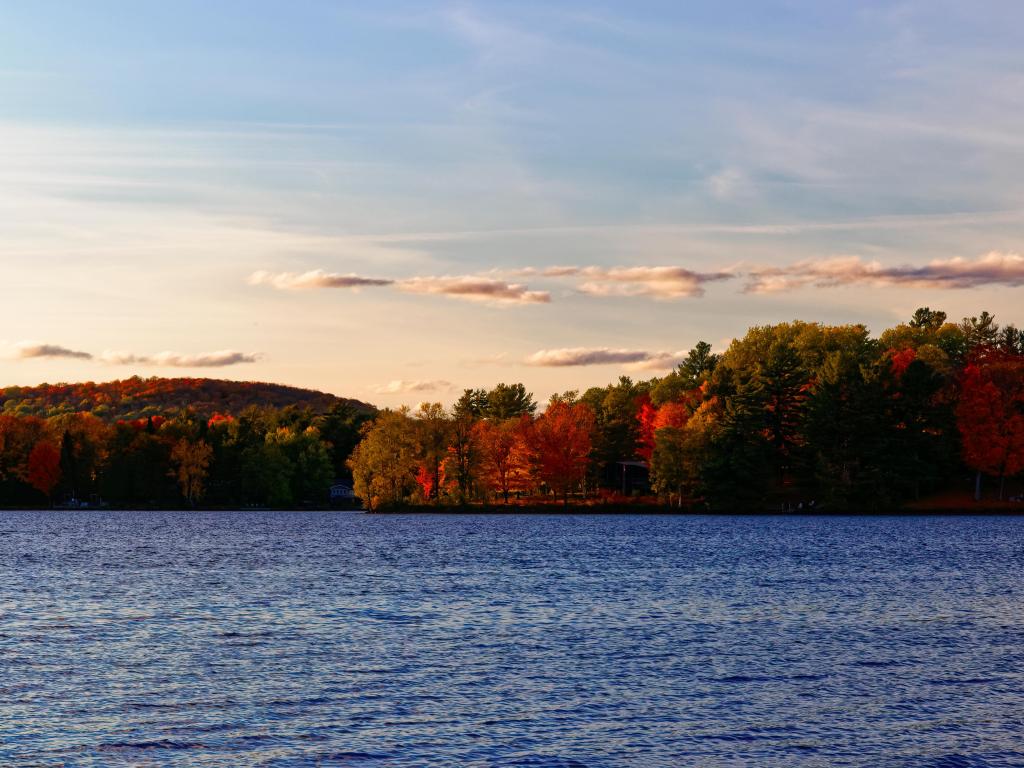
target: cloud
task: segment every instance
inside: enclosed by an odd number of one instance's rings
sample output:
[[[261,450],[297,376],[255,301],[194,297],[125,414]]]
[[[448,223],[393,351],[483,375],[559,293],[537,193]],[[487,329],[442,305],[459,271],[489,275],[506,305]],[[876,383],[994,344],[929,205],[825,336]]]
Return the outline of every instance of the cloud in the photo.
[[[651,353],[639,350],[576,347],[555,349],[541,350],[527,357],[525,361],[528,365],[547,367],[557,367],[633,363],[641,363],[651,359]]]
[[[748,280],[743,292],[764,294],[789,291],[810,285],[817,287],[832,287],[848,285],[866,285],[878,287],[901,286],[916,288],[965,289],[988,285],[1024,286],[1024,255],[993,251],[971,260],[959,257],[946,260],[935,260],[924,266],[907,266],[885,267],[876,261],[867,262],[856,256],[843,256],[819,260],[806,260],[782,267],[759,267],[748,270]]]
[[[579,274],[583,268],[572,266],[553,266],[544,269],[542,275],[549,277],[556,277],[573,276]]]
[[[393,380],[387,384],[377,387],[374,391],[379,394],[392,394],[418,392],[426,392],[442,390],[449,390],[453,386],[451,382],[444,380],[416,380],[412,381],[404,380]]]
[[[614,349],[603,347],[591,348],[577,347],[545,350],[541,350],[527,357],[525,361],[527,365],[546,367],[559,367],[620,364],[629,370],[644,371],[671,370],[678,366],[686,357],[687,351],[670,352],[622,349]]]
[[[250,285],[269,285],[280,290],[297,290],[321,288],[356,288],[370,286],[384,286],[392,284],[394,280],[362,277],[354,274],[346,274],[330,273],[321,269],[317,269],[301,273],[284,272],[278,273],[273,273],[261,270],[253,273],[248,279]]]
[[[65,358],[91,360],[93,355],[87,352],[74,350],[56,344],[42,344],[30,342],[22,342],[17,345],[18,357],[23,359],[40,358]]]
[[[190,355],[166,351],[152,355],[141,355],[120,351],[106,351],[99,357],[102,362],[112,365],[138,365],[193,368],[223,367],[240,364],[257,362],[262,355],[254,353],[246,353],[229,350],[221,350],[214,352]]]
[[[735,274],[728,271],[709,273],[696,272],[679,266],[646,266],[609,268],[594,266],[579,267],[557,266],[544,270],[543,275],[550,277],[580,277],[584,280],[579,287],[580,292],[594,296],[646,296],[661,300],[696,297],[704,295],[704,283],[733,279]]]
[[[304,273],[256,271],[247,278],[250,285],[269,285],[280,290],[297,290],[327,288],[358,288],[368,286],[386,286],[393,285],[408,293],[430,294],[441,295],[473,301],[506,304],[550,303],[550,293],[543,291],[530,291],[527,286],[487,276],[421,276],[398,280],[369,278],[351,274],[330,273],[319,268]]]
[[[543,291],[530,291],[527,286],[492,278],[475,276],[430,276],[410,278],[399,282],[401,290],[412,293],[443,295],[464,300],[504,304],[550,303],[550,293]]]
[[[628,369],[638,371],[661,371],[674,369],[686,359],[687,351],[678,351],[676,352],[657,352],[651,353],[647,359],[630,364],[626,366]]]

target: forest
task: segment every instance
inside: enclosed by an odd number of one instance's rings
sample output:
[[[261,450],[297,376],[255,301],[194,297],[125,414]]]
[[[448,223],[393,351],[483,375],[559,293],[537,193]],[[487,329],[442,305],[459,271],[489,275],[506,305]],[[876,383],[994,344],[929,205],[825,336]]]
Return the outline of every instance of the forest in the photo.
[[[347,473],[345,463],[360,435],[360,426],[376,412],[371,407],[334,398],[325,410],[317,411],[302,399],[282,407],[247,405],[236,414],[217,412],[208,415],[197,408],[168,406],[165,415],[159,413],[133,419],[108,420],[91,411],[64,412],[62,403],[54,402],[52,416],[22,415],[7,409],[0,416],[0,507],[42,506],[70,502],[126,508],[230,507],[261,506],[280,508],[324,505],[331,482]],[[235,390],[218,381],[216,389]]]
[[[450,409],[439,403],[377,411],[356,401],[299,399],[284,406],[239,400],[235,411],[214,411],[208,394],[194,403],[177,393],[161,413],[131,413],[109,401],[80,397],[70,409],[59,394],[7,397],[0,420],[0,502],[5,506],[45,506],[69,497],[98,500],[118,507],[324,507],[332,480],[346,480],[369,510],[544,505],[646,504],[695,510],[888,509],[950,491],[970,491],[978,500],[1011,497],[1024,467],[1024,335],[1012,325],[1000,327],[988,312],[952,323],[943,312],[922,307],[913,317],[873,338],[864,325],[833,326],[801,321],[754,327],[719,354],[700,341],[672,373],[640,382],[624,376],[607,386],[554,394],[541,409],[522,383],[466,390]],[[167,380],[131,380],[159,390]]]
[[[33,387],[8,387],[0,390],[0,408],[4,413],[47,417],[86,412],[108,421],[145,419],[150,416],[166,416],[183,408],[208,417],[216,413],[236,415],[249,406],[280,408],[288,406],[305,406],[317,411],[325,411],[337,404],[346,403],[359,410],[373,412],[373,407],[356,400],[346,399],[322,392],[277,384],[198,378],[133,378],[100,383],[44,384]]]

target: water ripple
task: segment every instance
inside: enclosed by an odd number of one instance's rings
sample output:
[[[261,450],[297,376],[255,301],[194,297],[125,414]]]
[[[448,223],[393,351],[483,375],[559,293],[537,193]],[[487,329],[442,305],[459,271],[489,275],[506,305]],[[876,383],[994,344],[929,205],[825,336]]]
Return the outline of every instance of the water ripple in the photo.
[[[1010,518],[884,518],[375,516],[315,513],[240,513],[0,512],[0,766],[394,767],[431,766],[578,768],[701,766],[974,768],[1024,765],[1024,603],[1024,521]]]

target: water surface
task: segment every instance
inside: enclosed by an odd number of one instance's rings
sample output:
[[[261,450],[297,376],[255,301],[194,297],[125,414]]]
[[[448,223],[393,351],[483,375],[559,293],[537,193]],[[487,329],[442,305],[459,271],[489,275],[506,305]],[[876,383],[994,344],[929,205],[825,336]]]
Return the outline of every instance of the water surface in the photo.
[[[0,512],[0,766],[521,766],[1024,766],[1024,519],[935,517],[887,518],[508,516],[376,516],[322,513]]]

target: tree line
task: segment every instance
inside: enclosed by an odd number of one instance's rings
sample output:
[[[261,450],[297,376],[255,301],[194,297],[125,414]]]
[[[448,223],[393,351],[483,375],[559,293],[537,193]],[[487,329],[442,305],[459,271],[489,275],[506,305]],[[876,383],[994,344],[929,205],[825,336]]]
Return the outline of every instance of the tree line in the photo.
[[[995,478],[998,498],[1002,498],[1006,480],[1024,471],[1024,336],[1012,325],[1001,328],[989,313],[949,323],[944,312],[921,308],[908,320],[873,339],[864,325],[833,326],[798,321],[752,328],[720,355],[700,341],[672,374],[642,382],[623,377],[611,385],[553,395],[543,412],[522,385],[501,385],[490,391],[467,389],[449,411],[438,402],[383,412],[363,427],[362,438],[349,461],[357,493],[371,509],[420,504],[508,503],[517,499],[575,501],[618,500],[629,465],[640,464],[649,471],[649,491],[670,505],[712,510],[792,508],[813,503],[829,509],[885,509],[955,486],[970,474],[980,497],[983,477]]]
[[[888,508],[941,491],[968,487],[997,498],[1024,469],[1024,336],[1012,325],[1000,327],[989,313],[951,323],[943,312],[921,308],[907,321],[872,338],[865,326],[795,322],[754,327],[719,355],[701,341],[669,375],[636,382],[626,376],[609,385],[553,395],[542,409],[521,383],[466,390],[450,409],[439,403],[376,412],[340,399],[275,407],[249,404],[237,413],[211,413],[188,405],[134,419],[111,419],[109,414],[68,410],[54,399],[41,416],[19,388],[0,416],[0,505],[40,506],[68,498],[101,499],[115,506],[323,506],[332,480],[351,478],[357,494],[371,510],[418,505],[623,502],[623,493],[647,495],[672,506],[714,510],[786,508],[811,501],[831,509]],[[140,380],[131,380],[128,397],[139,397]],[[121,410],[135,406],[122,398],[116,402]],[[144,392],[162,387],[150,380]]]
[[[61,413],[48,417],[0,413],[0,504],[7,506],[34,506],[67,501],[106,503],[120,507],[171,507],[201,505],[215,507],[264,506],[274,507],[323,506],[332,480],[347,472],[345,463],[360,435],[360,426],[373,414],[344,402],[336,402],[324,413],[297,404],[284,407],[249,406],[236,415],[214,413],[211,417],[185,407],[167,416],[157,415],[131,420],[108,421],[90,412]]]

